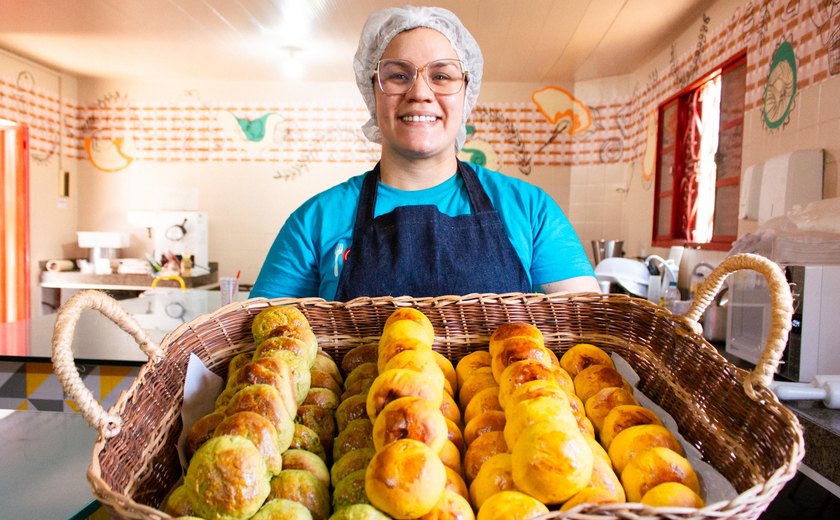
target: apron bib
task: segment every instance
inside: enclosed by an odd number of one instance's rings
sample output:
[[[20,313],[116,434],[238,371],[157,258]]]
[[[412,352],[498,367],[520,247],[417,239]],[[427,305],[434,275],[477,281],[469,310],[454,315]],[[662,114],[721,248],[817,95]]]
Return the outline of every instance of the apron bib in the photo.
[[[380,175],[379,164],[364,178],[359,200],[351,248],[339,279],[336,295],[336,301],[348,301],[357,297],[397,296],[428,297],[481,293],[531,292],[531,286],[522,264],[505,232],[503,223],[471,167],[458,160],[458,172],[463,178],[473,214],[450,217],[440,212],[434,205],[402,206],[377,218],[373,217]]]

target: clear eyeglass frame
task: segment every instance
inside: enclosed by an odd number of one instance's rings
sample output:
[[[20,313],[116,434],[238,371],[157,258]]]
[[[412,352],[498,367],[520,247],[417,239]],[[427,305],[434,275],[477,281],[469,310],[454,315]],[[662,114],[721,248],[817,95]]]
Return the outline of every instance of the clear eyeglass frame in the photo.
[[[421,72],[425,82],[435,94],[444,95],[453,95],[459,93],[464,87],[468,80],[469,72],[464,70],[462,61],[455,59],[449,59],[435,60],[419,67],[407,60],[395,59],[383,59],[378,62],[374,74],[377,78],[377,83],[382,93],[390,95],[400,95],[409,92],[413,87]]]

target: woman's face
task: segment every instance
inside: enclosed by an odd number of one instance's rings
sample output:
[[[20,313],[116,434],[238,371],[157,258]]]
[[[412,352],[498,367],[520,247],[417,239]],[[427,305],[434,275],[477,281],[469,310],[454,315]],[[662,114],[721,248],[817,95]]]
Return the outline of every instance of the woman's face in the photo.
[[[408,158],[426,158],[455,153],[455,142],[462,122],[466,85],[457,94],[441,95],[433,93],[422,74],[420,73],[409,91],[400,95],[387,95],[374,83],[377,120],[382,136],[383,153],[395,153]],[[416,28],[401,33],[394,37],[384,51],[382,59],[400,59],[409,61],[419,68],[430,62],[443,59],[458,59],[457,54],[445,36],[439,32],[428,28]]]

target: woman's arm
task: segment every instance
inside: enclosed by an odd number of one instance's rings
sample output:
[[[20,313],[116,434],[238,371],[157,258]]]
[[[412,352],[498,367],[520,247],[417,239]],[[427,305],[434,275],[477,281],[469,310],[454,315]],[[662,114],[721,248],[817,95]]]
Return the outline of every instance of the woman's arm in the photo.
[[[540,290],[547,294],[554,293],[567,293],[590,292],[600,293],[600,288],[596,278],[591,276],[580,276],[540,285]]]

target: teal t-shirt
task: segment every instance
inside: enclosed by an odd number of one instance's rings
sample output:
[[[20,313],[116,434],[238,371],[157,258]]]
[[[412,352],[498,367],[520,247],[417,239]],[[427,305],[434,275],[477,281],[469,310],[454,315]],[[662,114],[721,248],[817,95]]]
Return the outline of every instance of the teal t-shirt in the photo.
[[[329,301],[334,300],[347,251],[352,245],[353,228],[364,174],[352,178],[312,197],[293,212],[282,227],[268,253],[251,293],[250,297],[304,297],[319,296]],[[481,184],[504,224],[506,232],[535,290],[543,284],[580,276],[594,276],[594,271],[573,228],[559,206],[542,189],[521,180],[471,164]],[[449,179],[434,187],[416,191],[404,191],[379,183],[374,216],[385,214],[400,206],[415,205],[435,205],[444,215],[453,216],[471,213],[468,195],[461,176],[454,173]],[[492,251],[487,251],[487,262],[493,262]]]

